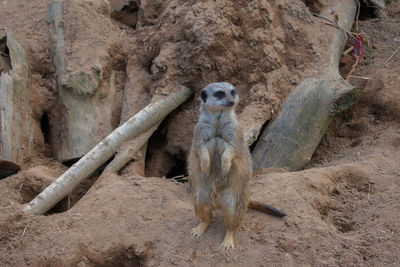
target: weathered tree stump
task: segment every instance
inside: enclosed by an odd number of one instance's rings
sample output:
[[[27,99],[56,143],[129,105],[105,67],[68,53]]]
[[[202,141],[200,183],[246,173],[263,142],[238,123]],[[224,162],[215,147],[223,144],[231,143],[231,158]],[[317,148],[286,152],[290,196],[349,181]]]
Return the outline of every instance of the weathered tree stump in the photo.
[[[148,90],[150,86],[151,82],[149,74],[139,65],[135,56],[128,60],[126,68],[127,79],[126,79],[122,106],[120,126],[151,102],[151,96]],[[145,160],[147,149],[147,141],[157,128],[160,122],[158,123],[139,136],[128,141],[119,148],[112,162],[107,167],[104,171],[114,172],[118,172],[126,165],[129,173],[134,175],[145,176]]]
[[[22,48],[10,30],[6,28],[7,44],[11,60],[12,69],[7,73],[2,73],[0,77],[0,161],[6,161],[5,163],[1,165],[4,171],[7,171],[6,166],[12,166],[6,162],[9,161],[15,164],[21,164],[26,156],[28,156],[32,150],[33,139],[32,120],[32,109],[30,101],[31,87],[31,75],[24,52]],[[13,167],[9,170],[14,170],[17,168]]]
[[[71,64],[72,56],[67,55],[66,50],[72,50],[77,48],[66,47],[64,36],[65,23],[63,17],[64,5],[72,5],[74,1],[66,1],[64,2],[53,2],[48,5],[47,18],[55,45],[55,62],[57,73],[57,80],[59,96],[62,108],[57,114],[53,114],[56,118],[50,122],[50,142],[53,154],[56,159],[60,161],[67,161],[73,159],[79,158],[86,154],[95,144],[112,131],[111,118],[111,108],[115,91],[108,87],[100,91],[99,87],[102,79],[102,65],[98,66],[92,65],[89,70],[88,65],[91,61],[91,55],[87,55],[87,64],[83,66],[74,62]],[[102,85],[106,87],[109,83],[104,82]]]
[[[289,95],[277,118],[261,135],[252,153],[254,170],[264,167],[281,167],[293,171],[301,169],[308,163],[312,156],[334,115],[343,111],[354,103],[358,96],[358,91],[341,77],[339,73],[339,62],[346,40],[342,30],[333,28],[326,32],[330,42],[330,47],[327,47],[325,56],[317,74],[302,81]],[[349,31],[353,23],[357,8],[355,0],[341,0],[330,3],[334,4],[333,9],[339,17],[339,25]],[[329,8],[320,15],[330,17],[331,9]]]

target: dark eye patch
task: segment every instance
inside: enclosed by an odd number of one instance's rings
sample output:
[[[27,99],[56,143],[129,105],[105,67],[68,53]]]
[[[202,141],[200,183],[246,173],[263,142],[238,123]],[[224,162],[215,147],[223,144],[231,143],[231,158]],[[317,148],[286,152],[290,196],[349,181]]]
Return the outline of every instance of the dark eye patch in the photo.
[[[206,91],[203,90],[203,92],[202,90],[200,94],[203,101],[204,102],[206,102],[207,98],[207,94]]]
[[[214,93],[213,96],[219,99],[221,99],[225,97],[226,96],[225,92],[221,91],[218,91]]]
[[[231,90],[231,94],[232,96],[236,96],[236,94],[237,94],[235,90]]]

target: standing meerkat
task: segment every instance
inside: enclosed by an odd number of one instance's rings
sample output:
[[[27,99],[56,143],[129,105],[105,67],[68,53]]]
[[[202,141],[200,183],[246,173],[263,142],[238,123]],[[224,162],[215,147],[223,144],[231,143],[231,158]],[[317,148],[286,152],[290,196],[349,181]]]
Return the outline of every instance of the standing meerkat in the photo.
[[[201,113],[197,124],[194,130],[191,149],[188,160],[188,168],[196,215],[203,221],[190,233],[194,237],[200,237],[211,223],[213,211],[218,208],[223,211],[225,220],[226,234],[221,246],[225,250],[234,247],[233,234],[240,226],[248,206],[249,180],[252,175],[252,165],[249,150],[244,140],[243,134],[235,114],[234,108],[238,101],[237,87],[225,82],[210,84],[201,90]],[[250,207],[281,217],[285,214],[269,206],[254,201],[250,203]]]
[[[195,238],[201,236],[211,222],[213,211],[218,208],[223,209],[226,231],[225,238],[221,245],[223,249],[234,248],[233,234],[239,228],[247,208],[248,198],[248,184],[252,171],[251,160],[248,148],[245,144],[243,135],[237,121],[234,107],[238,100],[237,89],[229,83],[223,82],[221,83],[213,83],[205,87],[200,93],[202,102],[200,109],[201,113],[197,124],[194,130],[192,144],[188,162],[189,173],[194,200],[195,212],[202,221],[191,233]]]

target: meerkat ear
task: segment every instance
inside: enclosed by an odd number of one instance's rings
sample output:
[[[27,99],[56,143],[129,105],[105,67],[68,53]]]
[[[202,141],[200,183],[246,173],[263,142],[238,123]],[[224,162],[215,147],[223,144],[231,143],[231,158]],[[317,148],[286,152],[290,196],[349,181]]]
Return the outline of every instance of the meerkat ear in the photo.
[[[203,89],[200,93],[201,99],[204,101],[202,102],[206,102],[207,96],[207,92],[204,90]]]

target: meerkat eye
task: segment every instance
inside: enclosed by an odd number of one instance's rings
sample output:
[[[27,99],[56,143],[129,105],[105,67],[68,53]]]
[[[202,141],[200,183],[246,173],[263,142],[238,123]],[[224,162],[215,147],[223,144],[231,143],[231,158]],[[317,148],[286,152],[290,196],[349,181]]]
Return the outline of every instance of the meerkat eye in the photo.
[[[237,94],[235,90],[231,90],[231,94],[232,96],[236,96],[236,94]]]
[[[226,93],[222,91],[218,91],[214,93],[213,96],[219,99],[220,99],[224,98],[226,94],[224,94]]]

